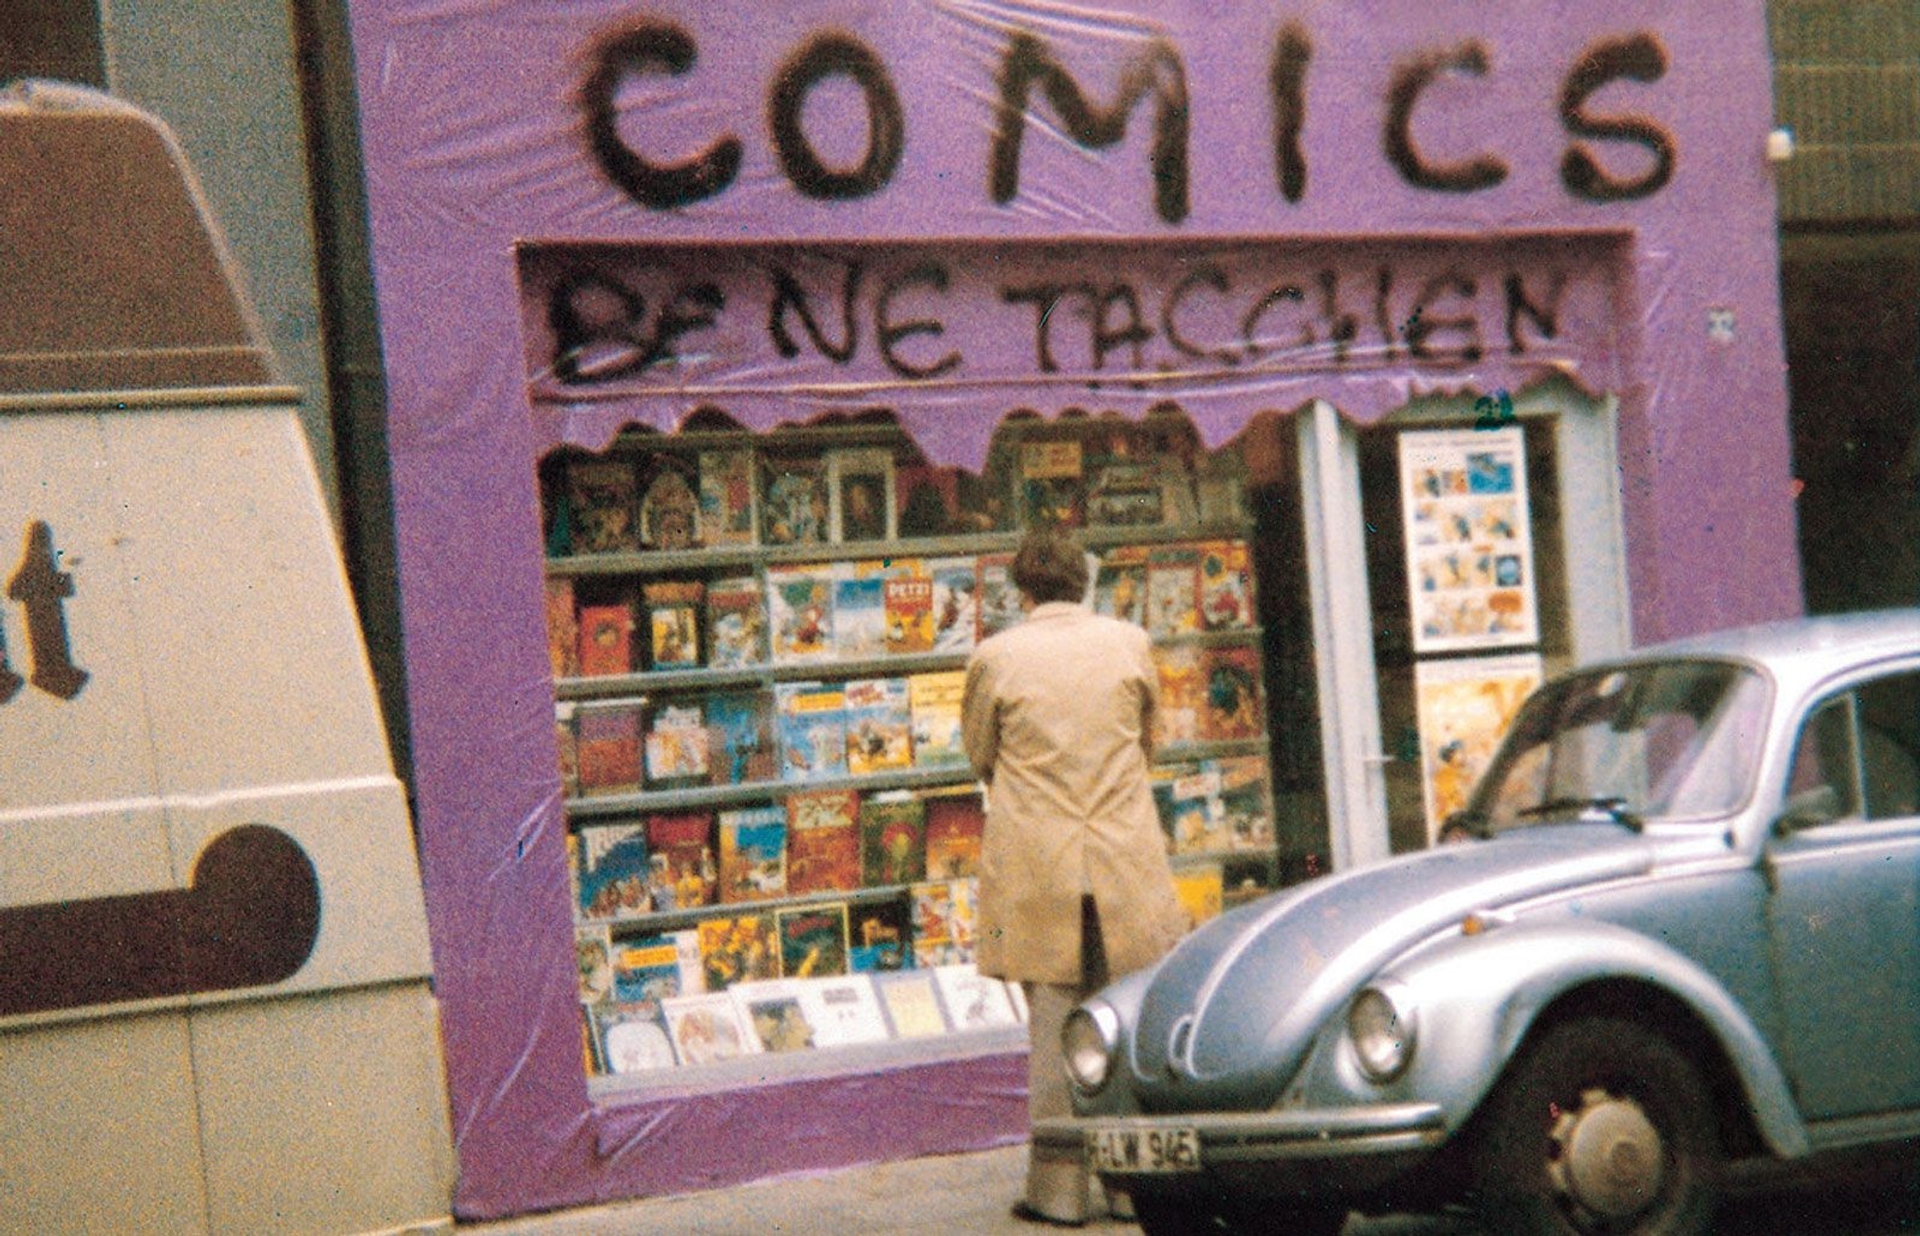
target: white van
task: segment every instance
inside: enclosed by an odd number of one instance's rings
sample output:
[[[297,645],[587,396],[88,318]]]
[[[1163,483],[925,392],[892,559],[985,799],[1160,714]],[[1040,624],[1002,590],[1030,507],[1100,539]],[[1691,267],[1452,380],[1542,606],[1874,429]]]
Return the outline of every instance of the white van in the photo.
[[[0,893],[0,1232],[345,1233],[450,1231],[453,1157],[422,892],[404,793],[393,772],[354,608],[304,435],[196,184],[172,135],[152,117],[91,90],[29,82],[0,94]]]

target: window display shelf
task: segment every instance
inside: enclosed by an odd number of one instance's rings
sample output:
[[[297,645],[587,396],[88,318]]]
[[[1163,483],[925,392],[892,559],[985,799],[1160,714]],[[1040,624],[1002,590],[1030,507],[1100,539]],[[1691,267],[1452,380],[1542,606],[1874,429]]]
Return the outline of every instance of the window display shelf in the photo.
[[[949,766],[898,770],[854,776],[793,780],[777,780],[650,789],[624,794],[570,798],[566,800],[567,815],[576,819],[625,816],[637,813],[677,811],[777,800],[795,792],[849,790],[865,793],[879,793],[968,784],[974,779],[970,768]]]

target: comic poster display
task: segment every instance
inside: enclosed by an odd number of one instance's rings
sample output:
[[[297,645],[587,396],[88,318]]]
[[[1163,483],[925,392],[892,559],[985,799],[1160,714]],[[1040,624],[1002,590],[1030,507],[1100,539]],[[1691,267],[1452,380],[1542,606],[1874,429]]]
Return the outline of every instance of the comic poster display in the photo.
[[[1400,435],[1399,452],[1414,649],[1418,653],[1532,645],[1539,639],[1522,429],[1516,424],[1493,428],[1410,432]]]
[[[1435,843],[1446,817],[1466,806],[1467,796],[1485,769],[1523,700],[1543,681],[1543,664],[1537,653],[1419,662],[1414,669],[1422,766],[1422,782],[1429,844]]]

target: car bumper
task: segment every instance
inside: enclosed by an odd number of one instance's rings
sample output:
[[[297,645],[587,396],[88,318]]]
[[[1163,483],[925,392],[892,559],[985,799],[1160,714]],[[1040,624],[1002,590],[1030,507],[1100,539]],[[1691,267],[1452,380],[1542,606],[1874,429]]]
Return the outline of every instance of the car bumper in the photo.
[[[1344,1194],[1372,1192],[1387,1188],[1433,1155],[1447,1138],[1443,1110],[1438,1104],[1413,1103],[1351,1108],[1250,1112],[1062,1117],[1035,1122],[1032,1135],[1035,1144],[1067,1150],[1086,1147],[1091,1137],[1109,1131],[1170,1134],[1189,1129],[1198,1135],[1200,1153],[1197,1170],[1109,1175],[1156,1192],[1180,1192],[1184,1182],[1246,1180],[1259,1182],[1264,1192]]]

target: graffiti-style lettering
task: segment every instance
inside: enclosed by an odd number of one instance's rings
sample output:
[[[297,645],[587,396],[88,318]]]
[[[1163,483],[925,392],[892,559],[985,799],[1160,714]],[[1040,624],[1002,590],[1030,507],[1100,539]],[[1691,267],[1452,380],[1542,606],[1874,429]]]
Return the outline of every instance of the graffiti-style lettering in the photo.
[[[1285,200],[1295,204],[1304,197],[1307,181],[1307,167],[1300,142],[1305,122],[1305,76],[1312,54],[1312,47],[1305,30],[1292,22],[1280,31],[1268,75],[1274,114],[1274,152],[1276,179]]]
[[[1405,332],[1410,353],[1419,360],[1449,359],[1430,345],[1434,335],[1453,331],[1466,337],[1452,352],[1451,358],[1471,363],[1479,360],[1484,352],[1477,317],[1470,312],[1448,317],[1435,317],[1428,311],[1446,297],[1457,295],[1471,304],[1477,292],[1476,281],[1459,272],[1446,272],[1428,279],[1416,300]]]
[[[676,165],[653,164],[629,147],[619,129],[618,91],[627,77],[657,70],[676,76],[689,72],[697,56],[693,38],[678,26],[650,21],[602,43],[592,54],[593,67],[582,86],[580,104],[585,115],[588,144],[596,162],[608,179],[636,202],[654,210],[672,209],[717,196],[732,183],[741,165],[743,150],[739,140],[729,135],[719,139],[698,156]]]
[[[1522,316],[1530,321],[1544,338],[1551,340],[1559,336],[1559,305],[1567,284],[1566,272],[1555,272],[1550,280],[1548,293],[1544,304],[1538,303],[1529,296],[1522,274],[1511,271],[1505,278],[1506,328],[1509,351],[1516,356],[1527,351],[1519,329]]]
[[[945,325],[937,319],[918,318],[896,323],[892,315],[892,301],[897,292],[913,286],[926,286],[945,293],[949,284],[949,273],[944,265],[928,263],[910,269],[885,283],[876,302],[876,332],[884,364],[898,376],[918,380],[938,377],[958,367],[962,360],[960,352],[950,351],[930,365],[914,365],[899,356],[896,349],[901,340],[917,335],[944,335]]]
[[[1270,308],[1283,301],[1304,305],[1306,295],[1298,285],[1285,284],[1272,287],[1258,299],[1243,317],[1240,323],[1241,338],[1246,356],[1258,357],[1273,348],[1261,343],[1259,333],[1260,323]],[[1315,337],[1310,325],[1303,324],[1300,332],[1299,347],[1309,349],[1314,346]]]
[[[790,271],[782,267],[773,268],[774,293],[769,309],[768,328],[778,352],[783,358],[794,359],[802,351],[786,325],[789,312],[796,314],[815,348],[836,362],[845,363],[858,351],[858,325],[855,308],[864,269],[862,262],[847,261],[841,287],[842,342],[837,345],[825,337],[815,317],[807,291]]]
[[[1358,336],[1359,322],[1357,315],[1342,311],[1339,304],[1338,285],[1340,280],[1334,270],[1322,270],[1318,277],[1323,317],[1328,327],[1329,338],[1333,344],[1335,361],[1345,362],[1350,346]]]
[[[1647,197],[1670,182],[1677,160],[1675,139],[1657,122],[1640,115],[1593,117],[1584,108],[1588,99],[1608,83],[1623,78],[1644,83],[1658,82],[1665,74],[1669,61],[1664,47],[1654,35],[1642,32],[1622,39],[1605,41],[1588,49],[1575,64],[1564,85],[1560,103],[1561,120],[1567,131],[1577,137],[1624,140],[1644,146],[1653,156],[1653,167],[1636,179],[1620,179],[1608,174],[1581,143],[1569,147],[1562,159],[1562,183],[1573,195],[1590,201],[1607,202]]]
[[[652,331],[646,330],[647,304],[644,296],[599,273],[586,273],[557,283],[548,304],[549,322],[557,341],[553,372],[560,381],[573,385],[606,381],[676,360],[678,339],[695,330],[712,328],[726,301],[723,292],[713,283],[700,282],[677,287],[661,310]]]
[[[1023,287],[1008,287],[1001,290],[1001,299],[1007,304],[1029,304],[1035,308],[1036,363],[1043,373],[1054,373],[1060,371],[1051,347],[1051,322],[1059,302],[1070,293],[1091,298],[1095,290],[1089,285],[1065,285],[1043,284]]]
[[[1411,131],[1412,114],[1421,94],[1440,74],[1449,70],[1481,78],[1489,71],[1489,58],[1485,45],[1474,39],[1449,52],[1430,53],[1402,67],[1394,74],[1383,138],[1386,156],[1405,181],[1418,188],[1457,193],[1472,192],[1497,186],[1507,178],[1507,164],[1491,154],[1449,164],[1436,164],[1425,160],[1414,143]]]
[[[1155,96],[1151,164],[1157,213],[1165,222],[1178,223],[1189,214],[1189,103],[1184,67],[1176,49],[1164,39],[1154,39],[1123,69],[1117,102],[1105,110],[1090,103],[1078,85],[1036,36],[1018,31],[1011,38],[998,76],[995,130],[990,159],[990,195],[997,205],[1010,203],[1018,193],[1020,159],[1029,93],[1038,83],[1069,136],[1092,150],[1108,148],[1124,138],[1128,114],[1148,92]]]
[[[1161,332],[1178,353],[1189,358],[1215,361],[1230,365],[1239,364],[1241,356],[1235,349],[1224,347],[1209,349],[1193,343],[1183,337],[1177,323],[1181,309],[1189,294],[1203,285],[1223,296],[1230,294],[1231,284],[1225,272],[1213,265],[1200,265],[1188,272],[1163,301],[1161,317]]]
[[[848,35],[833,33],[817,37],[793,56],[777,76],[768,103],[775,153],[789,182],[805,196],[826,200],[849,200],[871,195],[886,185],[899,165],[904,147],[904,112],[887,70],[874,52]],[[802,128],[802,114],[807,97],[815,85],[831,75],[850,78],[864,95],[868,116],[868,141],[865,159],[852,171],[835,171],[821,161]]]
[[[1143,371],[1146,367],[1142,347],[1153,338],[1154,332],[1145,324],[1138,295],[1129,284],[1113,284],[1099,292],[1094,299],[1092,340],[1093,366],[1096,370],[1104,369],[1107,354],[1123,347],[1131,349],[1132,370]],[[1115,310],[1120,311],[1116,319]]]
[[[26,617],[31,671],[29,680],[35,688],[64,701],[75,698],[91,676],[73,662],[65,616],[65,600],[76,595],[71,574],[60,570],[50,525],[44,520],[35,520],[29,527],[23,559],[8,584],[8,598],[20,602]]]

